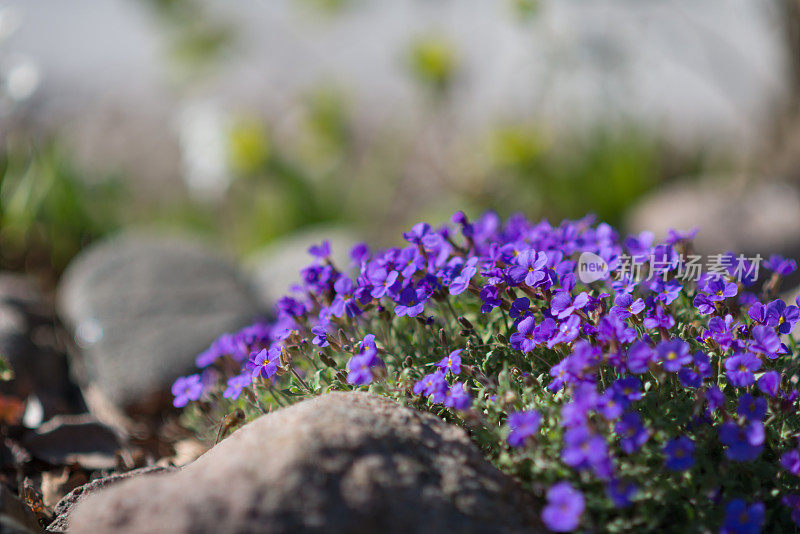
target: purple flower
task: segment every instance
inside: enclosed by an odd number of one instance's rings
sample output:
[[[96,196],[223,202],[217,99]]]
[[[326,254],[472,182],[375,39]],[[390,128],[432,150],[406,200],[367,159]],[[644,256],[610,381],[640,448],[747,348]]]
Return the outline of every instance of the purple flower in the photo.
[[[264,349],[258,352],[254,352],[251,356],[246,365],[246,370],[250,372],[253,381],[260,377],[264,379],[269,379],[275,374],[280,363],[281,348],[277,347],[273,347],[268,350]]]
[[[578,528],[581,516],[585,508],[585,501],[582,493],[574,488],[566,480],[552,485],[547,493],[547,503],[542,512],[542,520],[548,529],[555,532],[570,532]]]
[[[647,316],[644,320],[644,326],[649,329],[664,329],[669,330],[675,325],[675,321],[671,314],[662,307],[657,305]]]
[[[698,293],[693,300],[693,304],[700,314],[707,315],[715,312],[715,308],[714,301],[710,299],[706,294]]]
[[[521,297],[516,299],[515,299],[510,308],[509,313],[509,317],[516,319],[517,318],[524,315],[530,307],[530,300],[526,297]]]
[[[718,316],[712,317],[709,321],[709,327],[708,334],[725,350],[729,349],[733,341],[733,331],[740,326],[740,323],[734,323],[733,315],[727,314],[724,319]]]
[[[311,328],[311,332],[314,336],[311,343],[320,347],[325,347],[330,345],[327,339],[327,327],[320,325]]]
[[[580,319],[578,316],[574,315],[565,320],[559,325],[556,333],[547,343],[548,348],[552,348],[559,343],[570,343],[579,335]]]
[[[763,393],[772,397],[777,397],[780,390],[781,376],[779,372],[773,370],[765,372],[758,380],[757,387]]]
[[[734,296],[738,293],[738,288],[736,284],[732,282],[727,282],[719,278],[710,278],[706,283],[702,290],[707,296],[708,300],[715,302],[721,301]]]
[[[500,306],[502,302],[499,297],[499,290],[494,285],[486,285],[480,291],[479,295],[483,303],[481,310],[482,313],[488,313],[493,309]]]
[[[674,471],[682,471],[691,468],[695,462],[694,454],[695,448],[695,444],[686,435],[667,441],[663,451],[666,456],[665,465],[666,468]]]
[[[409,242],[416,245],[423,245],[423,240],[431,234],[432,230],[431,226],[423,221],[414,225],[409,232],[405,232],[403,235],[404,239]]]
[[[765,323],[770,326],[777,326],[779,334],[789,334],[800,318],[800,309],[793,305],[787,306],[784,301],[778,299],[769,303],[765,309]]]
[[[470,408],[472,404],[472,399],[466,390],[465,385],[461,382],[454,382],[452,386],[445,391],[444,405],[453,409],[462,411]]]
[[[176,408],[181,408],[186,406],[189,401],[194,401],[199,400],[203,393],[204,388],[199,374],[194,374],[184,377],[179,377],[172,386],[171,391],[174,397],[173,404]]]
[[[227,380],[227,388],[223,393],[223,397],[234,400],[240,396],[243,389],[252,383],[252,375],[249,373],[241,373],[243,374],[236,375]]]
[[[649,438],[650,432],[644,428],[641,418],[636,412],[627,412],[615,426],[615,431],[620,437],[620,448],[627,454],[631,454],[640,449]]]
[[[607,315],[600,320],[598,325],[597,340],[604,344],[608,344],[612,342],[616,342],[622,344],[633,342],[637,337],[637,332],[623,321],[612,315]]]
[[[656,352],[659,360],[666,371],[671,372],[677,372],[682,366],[691,362],[692,358],[689,353],[689,346],[685,341],[678,339],[674,339],[660,342],[656,348]]]
[[[384,268],[377,268],[369,272],[369,279],[373,287],[371,291],[371,296],[374,298],[380,298],[387,294],[398,279],[398,274],[396,270],[388,271]]]
[[[755,355],[748,353],[736,354],[727,358],[725,362],[726,375],[731,384],[741,387],[746,387],[751,385],[755,382],[754,372],[761,368],[761,362]]]
[[[348,373],[347,378],[348,383],[355,385],[367,385],[371,383],[373,379],[373,374],[372,369],[382,365],[382,361],[378,358],[376,349],[371,346],[365,346],[362,352],[350,358],[347,364]]]
[[[760,534],[765,517],[765,507],[763,503],[758,502],[748,506],[746,502],[740,499],[734,499],[727,504],[725,508],[725,519],[719,534]]]
[[[636,401],[642,399],[642,394],[641,390],[642,384],[640,379],[633,376],[623,378],[619,379],[612,384],[612,388],[615,393],[616,394],[625,398],[630,401]]]
[[[767,407],[767,403],[765,399],[760,397],[754,397],[748,393],[746,393],[740,397],[737,409],[737,414],[741,417],[748,421],[759,421],[763,420],[766,414]]]
[[[451,282],[448,290],[451,295],[457,295],[462,293],[467,289],[472,278],[477,272],[476,265],[479,258],[473,257],[468,260],[459,273]]]
[[[352,248],[350,252],[350,257],[357,265],[362,263],[368,260],[370,253],[369,247],[364,243],[356,243]]]
[[[656,300],[668,305],[678,298],[683,287],[678,281],[674,280],[665,282],[659,278],[656,278],[654,283],[651,287],[656,293]]]
[[[792,273],[798,268],[795,260],[785,258],[782,256],[776,254],[771,256],[768,261],[763,264],[765,268],[779,275],[785,276]]]
[[[461,354],[463,351],[463,349],[456,349],[447,356],[442,359],[436,366],[446,372],[447,370],[451,371],[455,375],[460,374],[461,370]]]
[[[800,476],[800,450],[796,449],[790,451],[783,454],[780,459],[780,462],[783,467],[793,475]]]
[[[772,327],[766,326],[754,326],[752,330],[753,339],[749,345],[750,350],[755,352],[764,354],[771,358],[775,358],[781,350],[781,344],[778,336]]]
[[[561,453],[562,460],[566,464],[573,468],[580,469],[596,465],[606,458],[607,454],[607,448],[605,439],[601,436],[593,433],[585,426],[578,426],[567,430],[564,436],[564,442],[565,446]]]
[[[507,425],[510,430],[507,440],[510,446],[517,448],[523,446],[529,437],[537,433],[541,422],[541,415],[536,411],[522,411],[511,413],[508,418]]]
[[[637,315],[644,310],[645,306],[644,302],[641,298],[634,300],[633,296],[629,293],[621,293],[615,298],[614,305],[609,311],[620,319],[626,319],[634,315]]]
[[[563,319],[568,317],[588,304],[590,299],[588,294],[584,292],[579,293],[573,300],[570,293],[567,291],[561,291],[554,296],[551,301],[551,312],[559,318]]]
[[[511,335],[509,340],[512,347],[515,349],[525,353],[531,352],[535,348],[538,343],[534,338],[534,333],[536,324],[534,317],[531,315],[520,321],[517,325],[517,331]]]
[[[693,356],[692,360],[693,366],[683,367],[678,372],[678,376],[681,384],[687,387],[699,388],[702,384],[703,380],[711,375],[711,367],[709,357],[698,350]]]
[[[699,231],[699,227],[694,227],[687,231],[680,231],[673,229],[668,229],[667,237],[664,242],[670,245],[677,244],[675,243],[690,241],[695,238]]]
[[[721,390],[716,386],[712,386],[707,389],[706,394],[706,399],[708,403],[710,412],[715,412],[718,408],[724,407],[725,401],[725,397]]]
[[[740,426],[733,422],[723,423],[719,430],[720,440],[727,447],[725,451],[726,457],[732,460],[742,462],[755,460],[760,454],[763,447],[764,437],[764,429],[763,424],[759,421],[754,421],[744,426]]]
[[[626,365],[628,369],[631,373],[638,374],[646,373],[649,369],[649,364],[655,361],[655,353],[648,343],[641,341],[635,341],[627,351]]]
[[[415,288],[410,283],[400,292],[395,309],[395,314],[400,317],[404,316],[415,317],[424,311],[425,302],[424,301],[424,288]]]
[[[421,395],[425,397],[433,396],[433,402],[440,402],[444,399],[447,388],[447,384],[445,380],[445,373],[438,369],[436,372],[428,374],[415,384],[412,390],[414,394]]]
[[[527,286],[534,287],[541,284],[545,280],[546,276],[544,269],[547,263],[547,255],[543,252],[537,251],[533,249],[528,249],[520,253],[515,260],[516,265],[512,266],[509,270],[509,275],[515,283],[520,284],[524,282]]]
[[[322,259],[326,259],[330,257],[331,252],[330,241],[326,240],[318,245],[312,245],[308,250],[309,254],[317,258]]]

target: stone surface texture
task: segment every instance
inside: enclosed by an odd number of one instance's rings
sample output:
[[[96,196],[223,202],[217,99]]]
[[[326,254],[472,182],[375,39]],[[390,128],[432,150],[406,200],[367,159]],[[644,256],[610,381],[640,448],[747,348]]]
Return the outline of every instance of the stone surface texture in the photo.
[[[166,529],[175,533],[313,532],[338,533],[423,533],[438,532],[485,533],[532,532],[544,531],[538,521],[539,505],[510,479],[486,461],[463,430],[427,414],[403,407],[391,400],[364,393],[331,393],[266,415],[245,426],[180,472],[139,477],[90,496],[78,506],[71,518],[70,533],[116,532],[120,534],[154,532]]]

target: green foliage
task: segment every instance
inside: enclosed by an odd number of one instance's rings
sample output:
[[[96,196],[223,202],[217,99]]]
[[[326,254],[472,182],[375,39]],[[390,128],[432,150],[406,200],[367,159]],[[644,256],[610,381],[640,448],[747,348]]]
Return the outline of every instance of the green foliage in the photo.
[[[118,182],[108,178],[89,182],[83,178],[64,150],[57,143],[44,143],[40,147],[8,145],[0,156],[0,267],[42,269],[52,272],[59,272],[82,246],[115,228],[117,221],[115,203],[121,192]]]

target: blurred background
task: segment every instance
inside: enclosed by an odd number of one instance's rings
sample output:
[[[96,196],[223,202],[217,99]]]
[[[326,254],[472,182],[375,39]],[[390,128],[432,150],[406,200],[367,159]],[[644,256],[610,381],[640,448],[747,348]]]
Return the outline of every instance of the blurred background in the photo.
[[[92,477],[148,465],[185,465],[209,446],[181,427],[170,390],[176,377],[196,372],[195,357],[222,333],[235,331],[266,315],[308,261],[307,246],[330,238],[339,264],[357,240],[380,246],[400,243],[401,232],[420,220],[441,225],[459,208],[474,218],[487,209],[557,222],[591,213],[628,233],[700,226],[697,252],[800,256],[800,0],[35,0],[0,0],[0,485],[28,497],[20,472],[29,477],[47,509]],[[39,520],[62,525],[53,513]]]
[[[715,246],[749,248],[741,234],[754,225],[773,228],[775,220],[744,222],[743,210],[757,198],[780,223],[780,233],[800,233],[800,205],[796,193],[800,135],[795,135],[800,79],[800,21],[795,0],[610,0],[589,3],[575,0],[242,0],[234,3],[202,0],[88,0],[54,1],[0,0],[0,269],[26,270],[53,282],[72,256],[89,242],[126,226],[197,234],[247,262],[267,246],[294,232],[354,236],[382,245],[419,219],[442,223],[458,208],[474,215],[486,209],[557,221],[590,213],[629,230],[701,223]]]

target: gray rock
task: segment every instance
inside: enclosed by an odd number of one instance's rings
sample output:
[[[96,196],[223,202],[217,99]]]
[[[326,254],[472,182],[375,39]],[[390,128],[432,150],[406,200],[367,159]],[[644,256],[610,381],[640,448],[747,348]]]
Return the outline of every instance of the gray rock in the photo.
[[[163,404],[152,399],[168,400],[169,387],[176,377],[193,369],[195,356],[220,334],[249,324],[260,311],[249,285],[235,267],[193,242],[175,238],[161,238],[127,234],[98,243],[82,253],[70,264],[59,286],[57,304],[61,315],[73,330],[77,344],[82,350],[83,382],[95,385],[114,406],[124,409],[150,404],[154,410]]]
[[[66,532],[69,526],[69,521],[70,515],[77,505],[85,498],[99,490],[133,477],[147,474],[168,472],[174,470],[173,468],[153,466],[133,470],[120,474],[111,475],[93,480],[73,490],[61,499],[54,508],[54,513],[55,519],[47,526],[47,531],[59,533]]]
[[[541,532],[537,502],[488,462],[462,429],[445,423],[434,416],[406,408],[390,400],[365,393],[331,393],[261,417],[242,428],[180,472],[140,477],[99,492],[78,505],[71,518],[70,533],[116,532],[120,534],[155,532],[167,527],[173,533],[310,532],[343,533],[418,533],[441,532],[479,533]]]
[[[117,466],[116,454],[123,446],[123,441],[116,431],[98,421],[90,414],[73,416],[57,416],[43,424],[39,428],[24,435],[21,442],[34,457],[54,465],[66,465],[76,461],[84,468],[89,470],[108,469]]]
[[[630,233],[645,230],[653,231],[657,237],[663,237],[669,228],[685,230],[695,226],[700,226],[700,232],[694,242],[695,247],[699,253],[710,254],[723,253],[729,250],[750,255],[760,254],[765,258],[774,253],[792,257],[800,257],[800,192],[796,187],[771,181],[746,182],[730,177],[719,177],[714,179],[680,182],[661,189],[641,201],[632,211],[628,219],[627,229]]]
[[[5,534],[34,534],[43,533],[44,531],[40,526],[33,511],[1,484],[0,485],[0,533]]]
[[[351,262],[349,254],[352,247],[360,241],[352,231],[342,227],[320,226],[305,229],[283,238],[252,254],[245,262],[245,267],[250,273],[256,284],[258,294],[264,304],[269,306],[288,293],[291,286],[300,282],[300,270],[313,262],[314,258],[308,252],[309,247],[320,244],[327,239],[331,244],[333,263],[340,269],[346,269]]]

